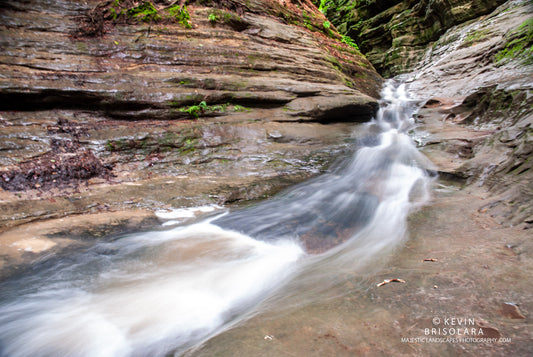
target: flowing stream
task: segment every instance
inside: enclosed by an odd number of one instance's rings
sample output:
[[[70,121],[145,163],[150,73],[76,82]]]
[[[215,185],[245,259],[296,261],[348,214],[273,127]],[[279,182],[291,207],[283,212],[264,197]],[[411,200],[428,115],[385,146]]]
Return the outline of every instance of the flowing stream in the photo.
[[[39,264],[28,274],[11,279],[0,286],[0,357],[43,356],[155,356],[180,355],[263,309],[275,308],[276,304],[304,304],[318,298],[336,282],[332,277],[343,272],[356,272],[373,264],[403,242],[406,236],[406,219],[411,207],[424,203],[428,196],[429,175],[426,170],[432,166],[416,149],[406,132],[413,126],[412,112],[417,109],[402,87],[389,82],[383,92],[382,105],[377,118],[360,130],[354,155],[325,174],[258,205],[233,212],[215,210],[209,217],[191,224],[120,237],[112,241],[100,242],[84,251]],[[173,218],[169,212],[164,218]]]

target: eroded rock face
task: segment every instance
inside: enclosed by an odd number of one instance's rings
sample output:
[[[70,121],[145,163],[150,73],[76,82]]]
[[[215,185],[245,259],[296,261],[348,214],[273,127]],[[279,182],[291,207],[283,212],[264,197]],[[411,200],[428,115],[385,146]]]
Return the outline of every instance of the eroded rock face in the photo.
[[[533,123],[533,68],[530,56],[532,42],[525,33],[531,33],[533,26],[531,19],[533,7],[528,1],[510,1],[480,21],[452,28],[432,48],[428,49],[415,71],[401,78],[409,83],[410,90],[427,103],[419,113],[419,119],[425,132],[421,140],[422,149],[437,165],[443,176],[462,182],[468,190],[481,190],[485,194],[487,201],[478,211],[490,215],[501,224],[531,228],[533,221],[532,190],[533,174],[531,160],[533,153],[532,131]],[[515,52],[509,57],[508,52]]]
[[[406,1],[396,0],[377,0],[363,1],[341,0],[328,0],[322,3],[324,13],[341,32],[355,39],[361,49],[378,70],[386,77],[406,72],[414,67],[420,60],[424,53],[427,46],[438,39],[445,31],[453,26],[492,12],[497,6],[503,4],[506,0],[476,0],[472,1],[458,0],[410,0]]]
[[[139,1],[36,1],[5,1],[0,4],[0,206],[0,231],[30,221],[58,218],[75,214],[212,204],[226,204],[265,197],[291,184],[320,173],[339,155],[348,150],[356,123],[371,119],[375,112],[382,79],[369,62],[359,51],[341,42],[337,31],[324,27],[325,17],[308,1],[286,4],[276,1],[237,1],[189,2],[186,8],[180,6],[169,9],[166,0],[151,3],[159,13],[177,14],[186,10],[186,18],[147,20],[128,10],[144,3]]]
[[[31,2],[5,2],[2,6],[2,43],[0,95],[3,127],[5,127],[3,165],[12,165],[52,151],[54,144],[87,147],[103,159],[107,154],[139,149],[162,156],[169,151],[187,146],[187,150],[233,144],[229,129],[222,129],[223,135],[201,133],[194,121],[197,117],[219,123],[257,121],[298,122],[319,122],[323,123],[365,121],[372,117],[377,107],[376,97],[379,90],[380,78],[361,54],[338,41],[332,31],[329,38],[315,28],[324,17],[310,4],[294,13],[275,2],[251,3],[227,2],[230,10],[192,5],[187,8],[188,24],[160,21],[145,23],[121,11],[126,20],[116,23],[106,20],[100,33],[80,33],[80,15],[101,8],[102,16],[109,16],[110,9],[117,16],[112,2]],[[193,127],[192,133],[169,129],[178,119],[186,127]],[[313,31],[300,26],[288,24],[284,17],[294,22],[304,21]],[[283,9],[282,18],[266,17],[277,9]],[[220,143],[205,139],[198,143],[202,135],[214,135]],[[160,126],[156,133],[141,129]],[[16,185],[6,183],[4,189],[14,189]],[[154,120],[173,120],[158,125]],[[136,1],[123,1],[133,7]],[[121,120],[131,121],[126,126]]]

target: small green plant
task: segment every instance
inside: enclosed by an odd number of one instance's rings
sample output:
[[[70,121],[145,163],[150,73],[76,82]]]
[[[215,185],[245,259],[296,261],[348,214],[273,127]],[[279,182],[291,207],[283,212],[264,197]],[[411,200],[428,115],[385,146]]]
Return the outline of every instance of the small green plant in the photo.
[[[108,140],[105,145],[107,150],[110,151],[115,151],[116,149],[114,143],[112,141]]]
[[[174,5],[166,10],[175,21],[185,27],[190,29],[192,27],[190,23],[190,13],[189,13],[187,8],[185,5],[181,6],[177,5]]]
[[[116,20],[118,18],[118,14],[115,8],[111,7],[110,10],[109,9],[112,19],[112,20]]]
[[[186,112],[192,117],[196,119],[198,118],[199,114],[205,112],[208,107],[205,101],[201,101],[198,105],[194,105],[186,108],[181,108],[180,111],[182,112]]]
[[[113,21],[116,21],[119,16],[119,11],[118,11],[120,8],[121,7],[120,0],[114,0],[109,10],[111,17]]]
[[[225,112],[228,105],[229,104],[220,104],[222,105],[217,105],[208,107],[209,110],[212,111],[218,111],[223,113]]]
[[[221,104],[209,106],[207,104],[205,101],[201,101],[198,105],[195,105],[187,107],[184,107],[177,109],[181,112],[186,112],[192,117],[196,119],[198,118],[200,114],[203,114],[207,112],[219,112],[224,113],[226,110],[229,104]],[[171,102],[171,105],[174,105],[173,102]]]
[[[210,13],[208,16],[208,20],[212,23],[214,23],[218,21],[220,19],[218,15],[214,13]]]
[[[332,30],[331,29],[331,23],[328,21],[324,21],[323,24],[324,31],[323,32],[328,36],[332,38],[335,36]]]
[[[341,42],[346,44],[355,49],[359,51],[359,47],[357,45],[353,40],[353,39],[348,36],[343,35],[341,41]]]
[[[329,4],[327,5],[325,4],[329,1],[327,0],[321,0],[320,3],[319,7],[319,11],[323,13],[324,14],[326,14],[328,9],[330,5]]]

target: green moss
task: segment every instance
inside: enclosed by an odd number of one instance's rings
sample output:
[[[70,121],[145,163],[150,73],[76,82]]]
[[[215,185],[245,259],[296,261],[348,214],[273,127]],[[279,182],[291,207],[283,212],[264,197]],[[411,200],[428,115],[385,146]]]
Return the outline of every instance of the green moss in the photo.
[[[83,53],[87,53],[88,51],[87,45],[83,42],[82,43],[81,41],[76,43],[76,50]]]
[[[304,23],[303,23],[305,27],[307,27],[309,30],[314,31],[314,27],[313,27],[311,19],[305,10],[302,10],[302,16]]]
[[[199,104],[186,107],[182,107],[177,109],[179,111],[184,113],[188,113],[190,117],[196,119],[200,116],[208,113],[212,113],[216,112],[221,113],[225,113],[229,105],[231,104],[227,103],[226,104],[208,105],[205,101],[201,101]],[[246,110],[246,108],[238,106],[234,106],[234,110],[237,111]]]
[[[180,141],[178,135],[174,132],[172,132],[168,131],[170,132],[165,132],[162,137],[158,138],[157,142],[159,146],[168,148],[176,146],[176,142]]]
[[[400,51],[396,50],[391,50],[393,51],[389,51],[385,56],[385,61],[387,62],[391,62],[395,60],[400,58]]]
[[[360,51],[358,49],[351,47],[347,48],[346,46],[336,45],[332,45],[332,47],[341,52],[346,52],[352,55],[356,55],[360,56],[362,55]]]
[[[148,1],[144,1],[138,6],[131,8],[127,11],[127,15],[134,18],[138,19],[144,22],[157,22],[161,20],[161,16],[159,15],[157,10],[152,3]]]
[[[533,64],[533,19],[529,19],[524,22],[514,31],[510,35],[504,48],[497,53],[494,57],[494,62],[499,66],[504,64],[512,60],[517,59],[521,60],[526,64]]]
[[[490,32],[486,29],[482,29],[480,30],[474,31],[470,31],[464,39],[462,45],[461,43],[461,47],[468,47],[480,42],[484,41],[490,34]]]
[[[131,5],[139,2],[135,2],[122,0],[113,0],[107,9],[107,19],[115,23],[129,23],[133,20],[148,23],[166,23],[171,22],[178,23],[187,28],[191,28],[190,19],[190,15],[186,6],[175,5],[159,9],[150,1],[142,1],[139,5],[131,7],[133,6]]]
[[[326,55],[326,60],[331,63],[334,68],[340,71],[341,71],[341,65],[339,61],[336,57],[328,55],[327,57]]]
[[[108,140],[105,145],[105,146],[107,150],[112,152],[116,150],[115,146],[113,141]]]
[[[168,131],[163,133],[155,134],[149,134],[142,138],[125,138],[114,140],[110,140],[105,144],[106,149],[112,152],[119,152],[119,151],[130,154],[141,154],[148,155],[157,152],[167,152],[177,148],[180,154],[188,153],[198,148],[201,144],[200,140],[201,134],[195,127],[178,132]]]
[[[347,78],[345,76],[343,79],[344,84],[348,87],[351,88],[355,88],[355,84]]]
[[[182,145],[179,149],[180,153],[183,154],[187,154],[193,152],[199,145],[199,141],[197,138],[193,137],[187,137],[182,139],[184,139]]]
[[[173,6],[165,10],[173,20],[185,27],[190,29],[192,27],[190,23],[190,15],[186,6],[184,5],[182,6],[176,5]]]
[[[253,109],[249,108],[239,105],[234,105],[233,108],[234,111],[236,112],[253,111],[251,110]]]
[[[233,12],[225,10],[219,9],[212,9],[208,15],[208,20],[214,25],[219,22],[220,22],[228,26],[237,31],[241,31],[248,27],[248,23],[244,20],[237,14]]]
[[[149,145],[149,140],[146,136],[145,138],[135,139],[124,139],[124,138],[116,140],[111,140],[107,141],[105,145],[106,149],[112,152],[125,151],[130,151],[134,149],[139,149],[146,150]]]

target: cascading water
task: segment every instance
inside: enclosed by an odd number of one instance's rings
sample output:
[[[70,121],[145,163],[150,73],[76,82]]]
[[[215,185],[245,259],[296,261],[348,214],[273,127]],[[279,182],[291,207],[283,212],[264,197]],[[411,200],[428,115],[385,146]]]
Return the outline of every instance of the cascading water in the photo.
[[[366,126],[355,156],[327,174],[303,184],[272,200],[254,207],[168,230],[129,235],[113,241],[99,243],[83,252],[35,266],[31,273],[3,283],[0,292],[0,356],[139,356],[178,355],[261,309],[261,302],[276,295],[276,300],[295,293],[303,302],[321,295],[305,293],[318,288],[326,290],[333,280],[324,271],[356,271],[373,259],[401,243],[405,236],[407,215],[411,207],[427,198],[428,175],[423,168],[431,165],[414,147],[404,130],[413,125],[411,115],[415,107],[406,96],[402,86],[395,89],[390,82],[383,92],[383,103],[376,120]]]

